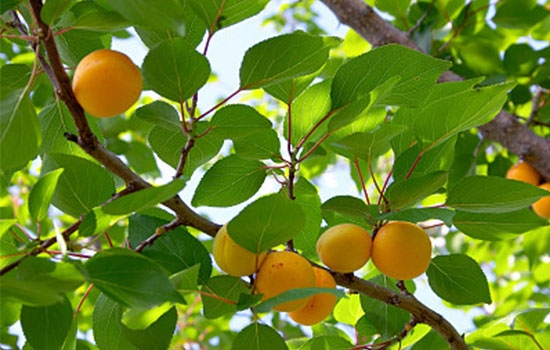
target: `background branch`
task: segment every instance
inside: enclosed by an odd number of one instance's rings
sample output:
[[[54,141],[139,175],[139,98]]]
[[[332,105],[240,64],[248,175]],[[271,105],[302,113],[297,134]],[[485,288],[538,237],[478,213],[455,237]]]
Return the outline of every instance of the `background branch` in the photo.
[[[499,143],[510,151],[531,164],[541,173],[546,180],[550,182],[550,140],[537,135],[527,126],[519,122],[519,118],[505,111],[501,110],[493,120],[478,128],[485,138]],[[409,47],[418,51],[422,51],[418,46],[406,33],[399,30],[389,23],[385,21],[369,6],[363,0],[320,0],[333,12],[340,22],[347,25],[353,29],[366,40],[374,46],[378,46],[391,43],[395,43]],[[448,70],[441,77],[440,81],[446,82],[462,80],[463,78]]]

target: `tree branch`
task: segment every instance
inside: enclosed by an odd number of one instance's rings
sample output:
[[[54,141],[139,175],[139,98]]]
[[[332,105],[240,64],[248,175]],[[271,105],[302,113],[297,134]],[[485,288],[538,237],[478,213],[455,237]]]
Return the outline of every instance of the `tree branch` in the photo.
[[[550,140],[537,135],[527,126],[519,122],[517,117],[503,110],[490,122],[478,128],[485,138],[499,143],[509,150],[534,166],[543,176],[549,182],[550,180]],[[390,43],[396,43],[421,51],[417,44],[405,33],[399,30],[389,23],[385,21],[369,6],[363,0],[321,0],[336,16],[340,22],[349,26],[374,46],[378,46]],[[447,71],[441,77],[440,81],[456,81],[463,79],[451,71]]]

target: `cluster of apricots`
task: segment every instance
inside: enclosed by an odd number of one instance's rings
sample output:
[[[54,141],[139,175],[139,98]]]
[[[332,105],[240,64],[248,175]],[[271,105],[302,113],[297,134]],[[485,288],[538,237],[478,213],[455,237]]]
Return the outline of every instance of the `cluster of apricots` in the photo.
[[[77,66],[74,73],[72,86],[76,99],[85,111],[91,115],[102,118],[111,117],[124,113],[138,100],[142,90],[142,76],[140,71],[126,55],[117,51],[106,49],[101,49],[93,52],[84,57]]]
[[[395,221],[384,224],[378,231],[373,240],[366,230],[356,224],[339,224],[328,229],[319,237],[316,247],[320,260],[332,271],[342,273],[350,273],[357,270],[366,264],[371,257],[376,267],[387,276],[401,280],[412,279],[424,273],[430,264],[432,248],[430,240],[424,230],[412,223]],[[255,275],[254,284],[254,292],[263,295],[261,300],[267,300],[291,289],[316,287],[325,288],[336,288],[335,280],[329,271],[311,264],[307,259],[295,252],[289,251],[274,251],[254,253],[240,246],[229,235],[225,224],[217,233],[213,246],[213,256],[219,267],[228,274],[235,276]],[[336,296],[330,293],[319,293],[310,297],[284,302],[275,306],[274,310],[285,312],[296,322],[303,325],[312,325],[322,321],[332,312],[337,300]]]
[[[532,166],[525,162],[518,162],[507,171],[506,178],[525,182],[531,184],[547,191],[550,191],[550,183],[548,182],[541,183],[543,179],[540,173]],[[533,211],[542,218],[550,219],[550,194],[540,199],[532,205]]]

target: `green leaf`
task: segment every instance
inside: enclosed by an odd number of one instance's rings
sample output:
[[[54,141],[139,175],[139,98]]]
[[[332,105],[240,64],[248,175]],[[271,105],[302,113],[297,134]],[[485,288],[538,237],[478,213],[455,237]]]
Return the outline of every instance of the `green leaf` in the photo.
[[[264,89],[267,93],[283,102],[283,103],[288,104],[288,102],[293,100],[297,98],[314,80],[321,72],[324,68],[320,68],[319,70],[313,73],[290,80],[285,80],[279,83],[273,84],[266,87]]]
[[[452,303],[459,305],[472,305],[480,303],[490,303],[492,302],[488,284],[486,277],[477,262],[467,255],[461,254],[452,254],[444,256],[438,256],[432,259],[431,263],[427,271],[428,281],[434,292],[443,299]]]
[[[389,201],[392,209],[401,209],[414,204],[432,194],[443,186],[447,180],[447,172],[439,171],[419,177],[414,177],[399,181],[393,182],[387,189],[386,197]]]
[[[181,132],[182,124],[179,118],[178,113],[174,107],[163,101],[158,100],[149,104],[139,107],[135,112],[136,117],[144,121],[146,121],[169,130],[177,130]]]
[[[317,188],[303,177],[300,177],[297,182],[294,188],[295,200],[300,206],[305,215],[306,221],[303,229],[293,240],[294,246],[301,251],[304,256],[308,258],[317,259],[317,253],[315,248],[316,242],[319,236],[322,221],[321,208],[321,200],[318,193]]]
[[[309,74],[314,72],[324,65],[328,57],[329,47],[322,38],[297,31],[291,34],[285,34],[266,40],[255,45],[246,52],[240,69],[240,87],[243,89],[252,89],[264,87],[290,79]]]
[[[244,158],[257,159],[263,159],[270,158],[279,153],[280,147],[280,142],[271,122],[254,108],[246,105],[234,104],[222,108],[216,112],[211,121],[211,134],[220,139],[231,139],[234,145],[236,154]]]
[[[23,306],[21,313],[21,323],[25,337],[30,345],[36,350],[51,350],[60,349],[69,333],[71,326],[73,317],[73,313],[71,304],[67,298],[63,297],[62,301],[53,305],[37,307],[27,306]]]
[[[333,311],[333,315],[336,321],[348,325],[355,326],[359,319],[364,315],[364,311],[361,307],[359,294],[352,294],[340,299],[336,305]]]
[[[332,335],[325,336],[317,336],[308,340],[299,350],[347,350],[353,348],[353,344],[347,340],[341,337]]]
[[[0,88],[0,172],[5,172],[11,169],[17,170],[25,166],[28,162],[36,157],[41,140],[40,126],[35,109],[29,97],[29,93],[27,85],[27,81],[31,78],[29,68],[23,65],[16,65],[11,64],[0,67],[0,81],[2,81]]]
[[[151,308],[146,309],[140,308],[131,308],[124,310],[123,315],[121,321],[128,329],[135,330],[143,330],[149,327],[167,312],[175,307],[170,301],[165,303]]]
[[[56,188],[59,177],[63,173],[64,169],[57,169],[42,176],[33,187],[29,195],[29,211],[33,219],[37,221],[41,221],[48,216],[48,209]]]
[[[257,14],[264,9],[269,0],[189,0],[189,3],[192,9],[208,28],[211,28],[212,32],[225,28],[242,21]]]
[[[179,2],[175,0],[158,0],[153,3],[146,0],[109,0],[109,5],[127,19],[134,25],[138,25],[151,28],[168,30],[183,31],[181,19],[185,14]]]
[[[88,237],[99,233],[104,231],[108,229],[114,225],[120,220],[125,217],[125,215],[121,216],[116,215],[116,216],[105,214],[101,207],[97,207],[92,210],[85,215],[79,227],[79,235],[83,237]]]
[[[527,29],[534,26],[538,23],[546,18],[550,15],[550,11],[539,5],[534,1],[509,0],[501,3],[497,7],[496,13],[492,20],[495,24],[506,28]]]
[[[276,330],[266,325],[254,322],[243,329],[234,339],[232,349],[235,350],[239,349],[256,350],[288,350],[288,347],[283,339]]]
[[[350,60],[340,67],[333,80],[331,93],[333,109],[344,106],[354,101],[368,97],[373,90],[395,77],[401,78],[389,93],[384,95],[378,102],[382,104],[405,106],[414,106],[421,105],[426,98],[427,94],[435,84],[439,76],[450,67],[450,63],[445,61],[434,58],[397,44],[388,44],[380,47]]]
[[[376,206],[372,207],[367,206],[364,201],[356,197],[348,196],[337,196],[331,198],[321,205],[323,217],[330,227],[342,223],[354,223],[364,227],[366,226],[370,226],[370,219],[369,214],[376,213],[378,208]]]
[[[245,208],[234,218],[228,224],[228,233],[233,240],[238,244],[252,252],[259,253],[267,250],[279,244],[282,244],[295,237],[302,231],[306,221],[305,215],[300,205],[289,199],[283,194],[273,194],[268,196],[260,198],[249,205]]]
[[[147,328],[140,330],[132,330],[128,328],[121,322],[123,311],[123,307],[107,297],[102,293],[98,298],[94,308],[93,317],[93,333],[95,341],[100,350],[130,350],[141,349],[145,350],[160,349],[167,349],[173,336],[177,321],[177,311],[174,307],[164,314],[157,320]]]
[[[459,210],[480,213],[501,213],[519,210],[528,206],[543,197],[547,195],[547,192],[532,185],[522,182],[498,177],[488,176],[470,176],[464,178],[456,183],[449,191],[446,205]]]
[[[381,11],[386,12],[393,16],[401,21],[406,17],[407,11],[411,3],[411,0],[377,0],[376,4],[376,8]]]
[[[106,214],[115,215],[123,215],[142,210],[147,208],[154,207],[163,202],[177,195],[182,190],[185,185],[185,181],[182,179],[176,179],[171,182],[162,186],[146,188],[115,199],[115,200],[103,206],[103,210]]]
[[[40,14],[40,16],[45,23],[49,25],[53,24],[64,12],[66,12],[75,0],[60,0],[56,1],[45,2],[42,8]]]
[[[239,278],[227,275],[213,276],[204,287],[203,285],[201,296],[204,307],[204,316],[208,319],[214,319],[227,314],[235,313],[237,310],[237,303],[239,300],[241,294],[250,294],[250,290],[244,282]]]
[[[74,217],[78,217],[84,213],[91,211],[94,207],[108,200],[115,192],[115,188],[113,179],[110,173],[95,163],[90,161],[76,156],[61,154],[48,154],[45,159],[41,173],[46,173],[61,168],[65,171],[59,177],[57,186],[52,200],[52,204],[64,212]]]
[[[109,32],[113,32],[117,30],[122,30],[130,25],[128,21],[117,12],[107,9],[94,2],[87,1],[85,2],[78,2],[70,9],[69,14],[65,16],[59,24],[63,26],[81,29]]]
[[[194,206],[200,206],[204,205],[218,207],[224,207],[238,204],[248,199],[258,191],[265,180],[266,174],[263,163],[255,160],[247,160],[235,155],[231,155],[220,160],[207,170],[200,182],[191,201]]]
[[[171,273],[175,273],[179,271],[186,270],[200,263],[199,279],[194,282],[202,284],[207,283],[212,271],[212,264],[210,256],[202,243],[181,226],[163,234],[156,240],[154,244],[146,247],[143,251],[143,255],[148,257],[156,262]],[[169,223],[168,221],[144,215],[134,214],[129,219],[128,229],[130,244],[134,248],[151,236],[155,233],[156,229]]]
[[[343,297],[346,293],[342,290],[334,288],[325,288],[313,287],[311,288],[297,288],[286,291],[266,300],[255,307],[255,311],[261,313],[270,311],[273,307],[282,303],[295,300],[307,298],[317,294],[324,293],[329,293],[334,295],[339,298]]]
[[[199,271],[200,271],[201,264],[197,264],[189,268],[178,272],[170,276],[171,283],[175,286],[179,293],[184,294],[190,293],[198,290]]]
[[[184,302],[169,280],[165,270],[148,258],[140,254],[127,250],[117,248],[98,253],[86,262],[85,267],[88,276],[88,280],[109,297],[124,306],[140,308],[148,308],[168,302]]]
[[[65,64],[72,67],[76,67],[81,60],[87,55],[92,52],[99,49],[103,49],[109,46],[110,42],[110,36],[105,36],[105,33],[91,31],[79,29],[72,29],[74,30],[67,31],[54,37],[57,46],[62,60]]]
[[[61,262],[55,263],[45,258],[29,257],[20,263],[17,269],[1,277],[0,290],[1,297],[11,300],[15,300],[29,306],[45,306],[54,304],[60,302],[63,297],[63,293],[73,291],[84,282],[84,278],[79,270],[73,264]]]
[[[183,102],[195,94],[206,82],[210,73],[210,66],[208,60],[189,45],[184,39],[176,38],[177,39],[168,40],[152,48],[144,59],[143,66],[143,75],[146,85],[162,96],[177,102]]]
[[[411,350],[437,349],[446,350],[450,349],[450,345],[446,341],[440,334],[432,330],[423,337],[411,347]]]
[[[469,236],[478,239],[492,241],[515,238],[518,234],[522,234],[533,229],[543,226],[548,225],[548,221],[538,216],[531,209],[526,208],[516,211],[501,213],[484,213],[466,212],[458,210],[453,219],[453,223],[460,231]]]
[[[15,242],[14,236],[12,234],[11,229],[17,221],[16,219],[0,219],[0,257],[3,257],[0,260],[0,269],[6,267],[20,258],[17,254],[19,251]]]
[[[380,215],[379,219],[388,220],[397,220],[406,221],[414,223],[425,221],[432,219],[437,219],[442,221],[449,227],[453,225],[453,216],[455,215],[455,211],[449,209],[439,208],[409,208],[402,210],[396,211],[392,211],[386,214]]]

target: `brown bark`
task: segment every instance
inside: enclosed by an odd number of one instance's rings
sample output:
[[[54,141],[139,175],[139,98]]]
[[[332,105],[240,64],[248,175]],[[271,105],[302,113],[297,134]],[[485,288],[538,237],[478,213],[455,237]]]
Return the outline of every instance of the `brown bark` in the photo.
[[[503,110],[490,122],[478,128],[482,135],[486,138],[500,144],[535,167],[547,181],[550,181],[550,139],[540,137],[524,124],[520,123],[517,117]],[[397,43],[421,51],[419,47],[409,36],[381,18],[375,11],[362,0],[321,0],[335,15],[341,23],[346,24],[374,46],[378,46],[390,43]],[[442,75],[441,81],[457,81],[463,78],[449,71]]]

